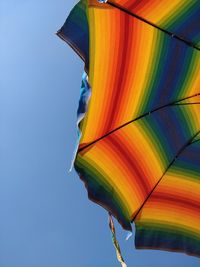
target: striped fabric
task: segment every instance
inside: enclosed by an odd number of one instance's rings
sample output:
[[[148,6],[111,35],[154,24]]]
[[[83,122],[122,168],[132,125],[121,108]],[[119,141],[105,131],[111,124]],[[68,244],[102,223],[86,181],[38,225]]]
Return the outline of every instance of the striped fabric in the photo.
[[[200,256],[200,52],[197,46],[200,35],[200,27],[196,30],[196,24],[188,24],[189,18],[194,18],[195,11],[200,13],[200,2],[194,1],[181,1],[182,6],[178,0],[168,1],[160,0],[122,1],[109,1],[103,5],[96,0],[80,1],[74,9],[61,30],[62,38],[72,45],[76,38],[75,48],[78,42],[79,54],[85,55],[84,60],[88,57],[88,80],[91,90],[91,96],[85,117],[80,126],[82,133],[79,148],[75,162],[75,169],[87,187],[89,198],[102,206],[117,218],[125,229],[131,230],[131,222],[136,222],[136,234],[135,243],[137,248],[151,248],[185,252],[193,255]],[[72,24],[78,24],[76,15],[80,6],[84,7],[82,13],[85,19],[85,30],[82,34],[88,33],[89,37],[88,53],[84,53],[85,42],[80,31],[74,31],[66,35],[66,29]],[[179,39],[179,29],[191,33],[182,39],[183,33]],[[166,31],[175,32],[176,36],[170,34]],[[143,19],[136,17],[140,15]],[[164,30],[158,28],[163,26]],[[195,46],[189,43],[194,42]]]
[[[167,172],[164,178],[156,188],[149,199],[146,203],[136,219],[136,244],[137,248],[146,248],[165,249],[175,251],[186,251],[188,254],[200,256],[200,176],[200,134],[197,139],[192,142],[190,146],[187,146]]]
[[[199,0],[144,0],[108,0],[108,3],[113,4],[129,12],[134,15],[137,15],[142,18],[166,31],[170,32],[180,37],[196,46],[200,48],[200,4]]]
[[[85,69],[88,70],[89,66],[89,38],[87,12],[86,13],[87,7],[87,2],[85,1],[80,1],[71,12],[65,23],[57,33],[58,36],[69,44],[78,54],[85,62]]]

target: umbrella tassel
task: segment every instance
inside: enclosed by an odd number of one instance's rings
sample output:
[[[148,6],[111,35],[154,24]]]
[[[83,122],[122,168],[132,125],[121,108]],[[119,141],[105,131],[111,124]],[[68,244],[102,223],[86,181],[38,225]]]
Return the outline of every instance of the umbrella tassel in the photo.
[[[127,267],[127,265],[126,265],[122,256],[120,247],[116,237],[116,233],[114,223],[112,217],[112,216],[109,212],[109,226],[112,234],[112,238],[113,244],[115,248],[118,261],[120,262],[122,267]]]

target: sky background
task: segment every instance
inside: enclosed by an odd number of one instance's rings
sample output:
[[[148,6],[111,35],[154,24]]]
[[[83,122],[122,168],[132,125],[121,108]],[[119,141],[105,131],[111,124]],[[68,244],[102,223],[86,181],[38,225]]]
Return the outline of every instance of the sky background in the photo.
[[[70,10],[77,1],[73,0],[0,0],[0,30],[1,34],[0,45],[0,187],[0,267],[119,267],[111,240],[107,219],[107,214],[103,209],[89,201],[84,187],[74,170],[69,175],[68,171],[76,139],[76,115],[83,64],[71,49],[54,34],[64,22]],[[119,239],[125,259],[129,267],[199,267],[200,259],[181,254],[155,251],[135,251],[133,238],[125,241],[126,233],[116,224]]]

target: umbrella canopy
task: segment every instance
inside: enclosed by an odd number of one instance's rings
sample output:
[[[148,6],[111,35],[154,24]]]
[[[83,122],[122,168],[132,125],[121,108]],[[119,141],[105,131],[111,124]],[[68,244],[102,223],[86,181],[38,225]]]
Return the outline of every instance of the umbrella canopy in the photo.
[[[84,75],[85,92],[91,92],[89,103],[84,92],[81,96],[79,111],[83,108],[85,116],[79,125],[82,134],[75,162],[75,168],[87,187],[89,198],[102,206],[118,219],[123,228],[131,231],[131,223],[136,222],[135,248],[149,248],[178,251],[193,255],[200,256],[200,18],[200,1],[174,0],[110,0],[105,3],[100,3],[96,0],[82,0],[74,8],[62,28],[58,31],[58,35],[68,43],[80,56],[85,62],[85,70],[87,74],[87,80]]]

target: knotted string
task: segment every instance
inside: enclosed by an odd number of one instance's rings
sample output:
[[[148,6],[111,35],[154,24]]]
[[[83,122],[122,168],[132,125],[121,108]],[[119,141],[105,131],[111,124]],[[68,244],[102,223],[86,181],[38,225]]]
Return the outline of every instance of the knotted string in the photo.
[[[113,244],[115,248],[118,261],[120,262],[122,267],[127,267],[127,265],[126,265],[122,256],[120,247],[116,237],[116,233],[114,223],[112,217],[112,216],[109,212],[109,226],[112,234],[112,238]]]

